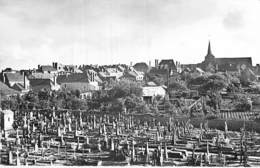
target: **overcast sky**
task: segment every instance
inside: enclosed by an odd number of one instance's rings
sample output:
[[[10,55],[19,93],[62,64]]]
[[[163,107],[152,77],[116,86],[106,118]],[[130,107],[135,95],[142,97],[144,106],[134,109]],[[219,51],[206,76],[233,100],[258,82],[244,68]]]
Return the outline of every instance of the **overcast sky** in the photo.
[[[171,58],[182,63],[197,63],[203,61],[207,51],[208,40],[210,40],[213,54],[217,57],[253,57],[253,64],[260,63],[259,49],[260,43],[260,0],[0,0],[0,70],[7,67],[20,68],[30,68],[35,67],[39,64],[51,64],[54,60],[66,64],[101,64],[124,63],[129,64],[131,60],[134,63],[142,61],[148,62],[150,59],[154,64],[154,59],[167,59]]]

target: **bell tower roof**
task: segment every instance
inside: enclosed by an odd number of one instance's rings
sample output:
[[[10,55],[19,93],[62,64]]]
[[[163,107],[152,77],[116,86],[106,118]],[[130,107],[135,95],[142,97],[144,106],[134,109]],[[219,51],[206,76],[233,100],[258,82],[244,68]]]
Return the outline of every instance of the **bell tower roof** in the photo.
[[[211,49],[211,45],[210,40],[208,44],[208,49],[207,54],[205,58],[206,59],[214,59],[215,57],[212,53]]]

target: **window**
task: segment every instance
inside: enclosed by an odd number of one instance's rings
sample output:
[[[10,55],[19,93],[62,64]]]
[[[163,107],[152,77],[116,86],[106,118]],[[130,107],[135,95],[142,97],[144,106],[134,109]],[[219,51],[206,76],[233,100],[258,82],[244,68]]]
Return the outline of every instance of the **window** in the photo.
[[[8,117],[8,121],[10,121],[10,117]]]

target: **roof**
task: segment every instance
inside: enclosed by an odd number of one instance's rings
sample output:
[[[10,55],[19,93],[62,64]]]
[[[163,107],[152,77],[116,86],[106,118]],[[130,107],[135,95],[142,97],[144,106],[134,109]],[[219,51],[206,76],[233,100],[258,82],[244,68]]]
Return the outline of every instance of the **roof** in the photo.
[[[147,72],[149,68],[149,66],[144,62],[139,62],[141,63],[137,63],[133,66],[135,70],[136,69],[138,71]]]
[[[57,70],[53,67],[49,65],[42,65],[41,68],[42,71],[55,71]]]
[[[61,85],[61,88],[67,90],[79,90],[81,93],[84,92],[98,90],[95,86],[89,83],[86,83],[77,82],[73,83],[65,83]]]
[[[35,73],[31,74],[28,78],[33,79],[51,79],[55,76],[53,74],[45,73]]]
[[[25,89],[23,84],[19,83],[15,83],[13,87],[12,88],[16,90],[21,91]]]
[[[103,82],[100,78],[98,74],[95,70],[91,69],[90,69],[88,70],[87,71],[87,76],[90,80],[91,73],[94,73],[95,75],[94,80],[99,83],[102,83]]]
[[[57,78],[57,83],[61,84],[62,83],[69,83],[78,82],[89,83],[88,76],[86,73],[73,73],[69,75],[59,75]]]
[[[204,73],[204,72],[201,68],[197,67],[196,70],[197,71],[200,73]]]
[[[167,75],[168,72],[167,69],[162,69],[152,68],[150,71],[150,73],[156,74]]]
[[[147,87],[143,87],[143,96],[154,96],[159,95],[164,96],[166,92],[164,88],[161,86],[145,86]]]
[[[232,58],[215,58],[217,64],[243,64],[247,65],[252,66],[252,58],[250,57],[236,57]]]
[[[168,68],[174,68],[172,69],[176,68],[175,64],[173,60],[174,59],[163,59],[165,60],[161,60],[161,63],[160,61],[159,66],[166,66],[167,64]]]
[[[118,72],[117,68],[106,68],[106,71],[109,73],[118,73]]]
[[[5,75],[8,81],[11,82],[23,82],[24,80],[24,78],[22,74],[18,73],[5,73]]]
[[[18,93],[18,92],[10,88],[5,84],[2,82],[0,82],[0,95],[4,96]]]
[[[0,112],[6,115],[6,114],[10,114],[10,115],[14,114],[14,112],[10,110],[1,110]]]
[[[119,65],[118,68],[122,73],[125,69],[123,66]]]
[[[49,85],[50,86],[52,82],[50,79],[30,79],[30,84],[32,87],[37,86],[43,86],[46,85],[44,86]]]
[[[135,77],[137,77],[139,74],[133,71],[129,71],[125,74]]]
[[[155,82],[151,81],[149,81],[149,83],[148,81],[146,85],[149,86],[157,86],[157,84]]]

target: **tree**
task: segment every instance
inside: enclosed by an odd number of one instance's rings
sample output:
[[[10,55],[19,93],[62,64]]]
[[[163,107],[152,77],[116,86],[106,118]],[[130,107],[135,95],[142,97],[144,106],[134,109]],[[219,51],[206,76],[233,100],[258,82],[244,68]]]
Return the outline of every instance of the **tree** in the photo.
[[[43,91],[39,91],[38,94],[38,99],[41,100],[48,100],[50,96],[49,97],[49,92],[46,90],[41,90]]]
[[[126,97],[131,95],[132,94],[137,96],[140,97],[142,96],[142,89],[141,85],[137,83],[130,80],[124,79],[118,82],[114,82],[112,85],[112,87],[109,91],[108,93],[109,97],[113,99],[116,98],[126,98]]]
[[[10,100],[2,100],[1,103],[1,107],[3,110],[10,109],[11,108],[11,104]]]
[[[193,77],[189,80],[187,84],[188,86],[189,87],[193,85],[202,85],[208,82],[209,80],[207,75],[202,75],[204,76]]]
[[[124,104],[124,100],[120,98],[116,99],[112,102],[112,103],[109,109],[110,112],[115,113],[122,112],[123,110]]]
[[[132,111],[136,110],[138,108],[143,105],[144,102],[143,101],[141,98],[134,95],[133,95],[126,97],[126,98],[124,102],[125,108],[126,106],[127,111],[131,110]]]
[[[80,98],[80,93],[81,95],[80,90],[77,89],[75,92],[76,97],[79,98]]]
[[[252,108],[252,103],[249,98],[245,95],[238,95],[236,96],[235,109],[238,111],[250,111]]]
[[[169,90],[179,91],[183,91],[187,90],[187,88],[184,82],[176,81],[170,81],[169,86]]]
[[[240,80],[241,84],[244,86],[248,86],[251,82],[252,81],[256,79],[256,78],[251,71],[252,70],[246,69],[242,70],[241,69]]]
[[[71,109],[76,110],[86,110],[87,108],[87,103],[83,100],[77,98],[73,98],[72,100],[71,98]]]
[[[210,79],[210,80],[203,84],[199,89],[200,91],[205,92],[209,92],[207,91],[214,92],[218,92],[224,88],[228,86],[227,85],[225,81],[224,80],[214,79]]]

